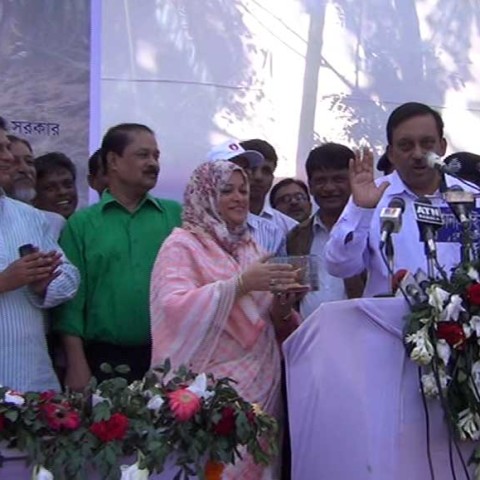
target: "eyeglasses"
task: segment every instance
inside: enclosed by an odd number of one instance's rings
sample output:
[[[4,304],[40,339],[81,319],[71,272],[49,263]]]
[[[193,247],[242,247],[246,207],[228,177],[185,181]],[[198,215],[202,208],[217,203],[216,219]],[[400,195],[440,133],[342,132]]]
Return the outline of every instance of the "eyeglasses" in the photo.
[[[300,192],[293,194],[286,194],[278,198],[276,201],[277,204],[282,203],[286,203],[284,204],[291,203],[293,199],[295,202],[302,203],[308,201],[308,200],[307,196],[303,193]]]

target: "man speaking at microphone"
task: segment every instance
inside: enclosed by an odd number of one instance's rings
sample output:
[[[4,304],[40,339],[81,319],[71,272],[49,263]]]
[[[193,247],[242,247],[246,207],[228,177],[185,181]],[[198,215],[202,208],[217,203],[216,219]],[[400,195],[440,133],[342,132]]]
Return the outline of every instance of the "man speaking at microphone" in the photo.
[[[397,107],[388,118],[386,129],[388,145],[386,154],[396,170],[389,175],[374,181],[373,155],[370,151],[357,152],[350,163],[349,172],[352,196],[332,231],[325,251],[327,267],[330,274],[342,278],[352,277],[366,269],[369,275],[363,296],[369,297],[390,292],[389,273],[380,249],[381,233],[381,213],[395,197],[405,201],[401,231],[393,234],[394,256],[394,270],[405,269],[415,273],[419,268],[426,272],[428,265],[423,244],[420,239],[413,203],[420,197],[435,195],[432,201],[434,207],[447,206],[441,196],[441,192],[460,182],[449,175],[444,176],[436,169],[429,167],[425,158],[428,151],[442,157],[446,150],[446,141],[443,135],[444,125],[440,115],[428,106],[420,103],[410,102]],[[437,245],[437,259],[446,272],[460,261],[460,243],[446,240]]]

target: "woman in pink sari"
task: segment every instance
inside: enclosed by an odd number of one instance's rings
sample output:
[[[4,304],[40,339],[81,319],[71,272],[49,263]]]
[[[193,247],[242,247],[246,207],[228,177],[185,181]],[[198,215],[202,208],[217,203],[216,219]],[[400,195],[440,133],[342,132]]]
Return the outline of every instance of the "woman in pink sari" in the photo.
[[[169,357],[174,367],[184,364],[189,365],[197,372],[209,372],[218,377],[230,377],[237,381],[236,389],[247,400],[260,405],[263,410],[279,418],[280,412],[280,380],[281,374],[279,341],[296,327],[296,315],[292,307],[296,299],[294,294],[272,295],[269,290],[295,283],[296,275],[291,266],[265,263],[266,258],[250,235],[246,222],[249,193],[248,178],[242,169],[231,162],[219,161],[201,164],[193,173],[185,192],[182,228],[176,228],[162,246],[155,263],[151,280],[152,365],[156,365]],[[225,468],[222,479],[257,480],[279,478],[272,470],[256,464],[245,454],[243,460]]]

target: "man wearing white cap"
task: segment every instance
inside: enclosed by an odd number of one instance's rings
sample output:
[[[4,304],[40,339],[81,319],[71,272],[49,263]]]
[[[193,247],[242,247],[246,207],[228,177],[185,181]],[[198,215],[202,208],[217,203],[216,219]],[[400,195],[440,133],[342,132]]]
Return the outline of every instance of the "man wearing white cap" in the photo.
[[[285,234],[277,225],[259,216],[249,213],[247,220],[248,226],[252,234],[258,245],[262,247],[266,252],[276,254],[285,253]],[[262,154],[253,150],[246,150],[235,140],[230,140],[212,148],[208,155],[208,160],[212,161],[225,160],[232,161],[247,171],[249,175],[253,169],[264,163],[264,158]]]

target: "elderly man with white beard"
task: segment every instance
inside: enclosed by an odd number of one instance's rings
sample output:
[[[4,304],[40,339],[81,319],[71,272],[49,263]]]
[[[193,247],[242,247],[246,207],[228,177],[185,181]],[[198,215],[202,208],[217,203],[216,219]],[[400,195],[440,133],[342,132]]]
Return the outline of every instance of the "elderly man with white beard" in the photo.
[[[12,135],[7,135],[10,145],[10,151],[13,157],[8,181],[5,181],[3,188],[9,197],[27,204],[31,205],[36,196],[36,185],[37,177],[34,159],[33,150],[29,142],[22,138]],[[54,239],[58,239],[62,229],[66,221],[61,215],[53,212],[42,210],[50,226],[50,232]]]

